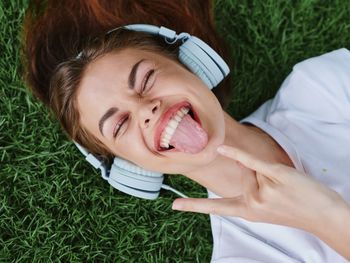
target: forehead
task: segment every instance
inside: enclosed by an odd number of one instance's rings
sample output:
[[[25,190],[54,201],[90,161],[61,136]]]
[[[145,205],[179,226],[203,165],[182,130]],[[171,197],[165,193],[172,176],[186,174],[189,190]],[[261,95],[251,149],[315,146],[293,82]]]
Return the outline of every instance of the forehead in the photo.
[[[87,87],[97,87],[106,83],[104,82],[113,81],[113,82],[117,79],[121,81],[126,80],[130,71],[132,66],[139,60],[143,58],[149,58],[150,56],[149,52],[133,49],[126,49],[121,51],[105,54],[89,64],[84,72],[80,86],[81,89]],[[103,84],[100,82],[103,81]]]
[[[160,60],[164,60],[163,56],[158,55],[154,52],[137,49],[128,48],[117,52],[109,53],[98,58],[90,63],[85,70],[81,81],[79,87],[78,94],[85,90],[92,89],[91,91],[96,90],[101,86],[106,87],[106,83],[115,86],[121,86],[117,84],[126,84],[132,67],[134,65],[142,59],[150,60],[159,62]]]

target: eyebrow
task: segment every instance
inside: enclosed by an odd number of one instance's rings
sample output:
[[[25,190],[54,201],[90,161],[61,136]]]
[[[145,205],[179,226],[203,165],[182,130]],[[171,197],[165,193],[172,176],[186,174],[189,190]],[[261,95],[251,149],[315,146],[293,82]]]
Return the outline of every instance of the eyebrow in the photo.
[[[105,113],[101,118],[99,122],[99,129],[102,135],[104,136],[103,131],[103,126],[106,120],[116,113],[118,110],[118,108],[114,107],[111,108],[105,112]]]
[[[135,85],[136,77],[136,75],[139,65],[146,59],[142,59],[135,64],[134,65],[131,70],[129,76],[128,81],[128,85],[129,89],[134,89]]]

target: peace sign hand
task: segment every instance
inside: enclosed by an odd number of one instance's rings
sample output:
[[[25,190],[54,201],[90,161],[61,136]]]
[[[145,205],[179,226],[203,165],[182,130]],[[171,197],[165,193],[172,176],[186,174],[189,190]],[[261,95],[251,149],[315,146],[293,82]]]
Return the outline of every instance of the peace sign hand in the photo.
[[[248,173],[243,178],[243,195],[232,198],[220,198],[216,199],[198,198],[178,199],[173,202],[173,209],[179,210],[242,217],[246,220],[285,225],[299,228],[310,231],[320,227],[314,222],[320,222],[321,217],[327,218],[331,212],[332,213],[339,202],[344,202],[339,194],[312,179],[307,175],[300,173],[293,168],[280,164],[273,164],[256,159],[255,157],[238,149],[228,146],[223,145],[218,148],[218,152],[227,157],[237,161],[253,171],[253,173]]]

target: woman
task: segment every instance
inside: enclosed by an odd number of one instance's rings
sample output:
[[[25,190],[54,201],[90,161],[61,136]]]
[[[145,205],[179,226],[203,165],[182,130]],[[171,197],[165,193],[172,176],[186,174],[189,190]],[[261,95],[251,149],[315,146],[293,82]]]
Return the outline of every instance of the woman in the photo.
[[[216,94],[222,105],[199,78],[190,72],[174,58],[176,48],[172,48],[144,34],[121,30],[106,37],[96,37],[111,29],[125,24],[144,23],[167,26],[179,32],[183,31],[199,36],[217,50],[220,44],[216,37],[210,13],[210,4],[197,4],[192,1],[184,2],[185,9],[176,5],[151,9],[152,4],[103,3],[95,2],[61,1],[57,3],[49,2],[44,13],[36,12],[35,6],[31,7],[27,17],[25,54],[27,62],[28,82],[35,94],[54,111],[69,136],[95,153],[111,156],[116,155],[131,161],[144,168],[165,173],[180,173],[208,188],[211,196],[234,197],[242,195],[241,178],[253,173],[217,154],[215,149],[222,143],[236,147],[266,161],[288,165],[316,176],[317,156],[330,162],[323,169],[333,172],[334,165],[346,159],[346,151],[330,157],[325,149],[312,149],[322,137],[312,127],[326,128],[323,137],[328,137],[335,125],[324,127],[332,120],[344,131],[349,131],[347,114],[337,115],[347,111],[347,91],[343,84],[346,78],[348,51],[343,50],[300,64],[295,68],[303,74],[295,74],[288,78],[275,99],[265,104],[253,115],[239,123],[222,110],[225,94]],[[261,261],[269,262],[345,262],[345,259],[315,237],[299,230],[273,225],[262,226],[235,218],[212,217],[214,244],[213,260],[235,262]],[[195,120],[187,114],[184,126],[179,130],[184,134],[204,136],[207,140],[191,140],[186,144],[178,133],[164,141],[161,148],[157,148],[154,142],[154,135],[160,119],[169,108],[176,107],[180,109],[185,104],[199,117]],[[347,199],[346,191],[349,187],[341,176],[350,168],[345,164],[335,172],[337,176],[316,178],[334,188]],[[334,79],[335,95],[321,89],[330,79],[319,78],[319,82],[307,82],[315,79],[304,77],[315,75],[314,65]],[[335,143],[349,144],[348,140],[341,131]],[[308,83],[310,90],[295,88],[295,82]],[[309,104],[313,98],[317,107],[321,104],[328,114],[320,114],[320,109]],[[344,98],[334,112],[332,102],[338,98]],[[160,12],[151,17],[147,15],[146,9]],[[336,70],[327,72],[328,60]],[[132,68],[136,73],[132,81],[128,80]],[[174,150],[165,150],[169,143],[176,146]],[[192,12],[196,12],[198,20],[192,18]],[[325,147],[335,148],[330,141]],[[304,102],[298,97],[303,91]],[[162,134],[160,139],[166,139],[166,134]],[[88,38],[94,40],[85,44]]]

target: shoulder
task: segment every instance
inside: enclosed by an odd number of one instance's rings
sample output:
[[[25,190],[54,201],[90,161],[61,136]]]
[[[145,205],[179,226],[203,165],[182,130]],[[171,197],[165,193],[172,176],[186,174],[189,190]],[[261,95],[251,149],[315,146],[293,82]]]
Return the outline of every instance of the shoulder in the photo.
[[[273,101],[271,111],[281,110],[295,113],[325,121],[333,120],[338,121],[350,120],[350,54],[349,50],[342,48],[319,56],[307,59],[295,65],[292,71],[283,83],[281,87]]]

